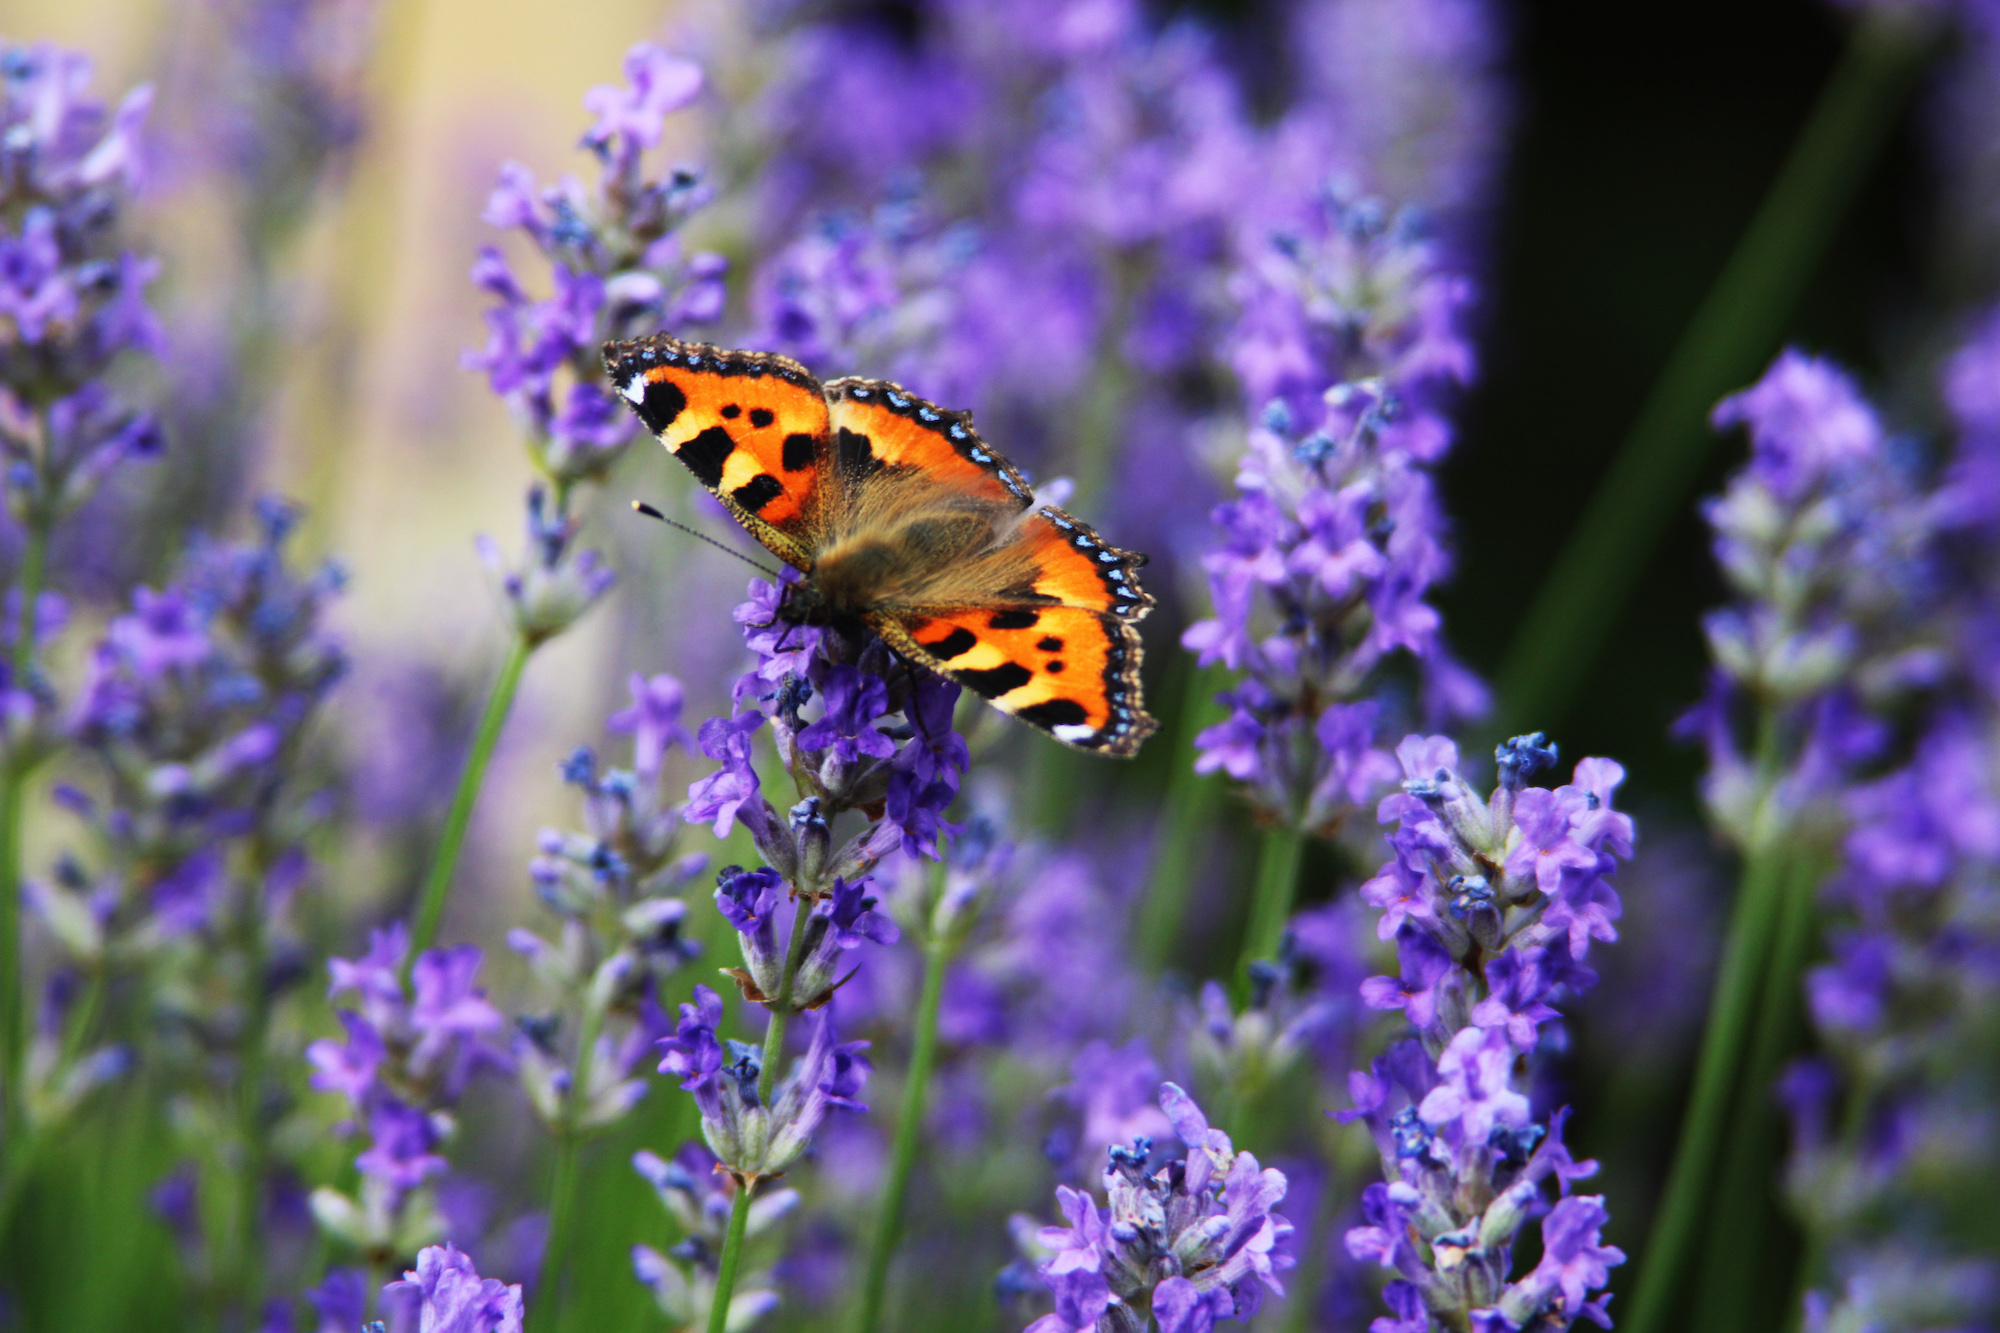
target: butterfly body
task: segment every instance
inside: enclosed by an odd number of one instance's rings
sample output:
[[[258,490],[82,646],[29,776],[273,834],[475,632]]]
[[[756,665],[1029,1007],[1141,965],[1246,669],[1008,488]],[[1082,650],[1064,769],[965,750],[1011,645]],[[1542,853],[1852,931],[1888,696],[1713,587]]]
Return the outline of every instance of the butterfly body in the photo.
[[[605,359],[614,385],[653,432],[765,547],[805,576],[786,591],[783,615],[802,624],[863,626],[913,661],[958,682],[1066,744],[1115,755],[1131,755],[1156,725],[1143,709],[1138,678],[1141,648],[1134,624],[1154,605],[1135,577],[1145,557],[1111,547],[1084,523],[1054,508],[1036,507],[1024,477],[979,438],[968,415],[943,409],[886,382],[856,378],[822,384],[789,358],[681,342],[662,336],[606,346]]]

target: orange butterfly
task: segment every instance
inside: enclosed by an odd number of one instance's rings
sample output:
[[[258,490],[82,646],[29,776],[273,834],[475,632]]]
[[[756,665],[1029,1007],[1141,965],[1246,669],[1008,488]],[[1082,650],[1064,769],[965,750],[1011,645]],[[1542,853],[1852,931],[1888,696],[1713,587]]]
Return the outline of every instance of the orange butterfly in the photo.
[[[823,385],[800,365],[780,355],[726,349],[659,336],[607,345],[603,354],[613,384],[655,434],[766,548],[806,576],[787,593],[786,614],[804,624],[862,624],[908,658],[976,692],[998,708],[1078,748],[1129,757],[1157,727],[1140,700],[1141,644],[1133,624],[1154,606],[1134,575],[1146,557],[1104,543],[1089,526],[1054,508],[1037,508],[1018,470],[982,442],[966,413],[947,411],[886,382],[845,377]]]

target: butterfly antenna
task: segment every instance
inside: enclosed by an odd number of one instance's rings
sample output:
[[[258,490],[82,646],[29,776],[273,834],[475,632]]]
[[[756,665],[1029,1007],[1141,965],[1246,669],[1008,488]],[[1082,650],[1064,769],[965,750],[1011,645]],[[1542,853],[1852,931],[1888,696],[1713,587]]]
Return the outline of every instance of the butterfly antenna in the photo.
[[[767,568],[754,559],[705,533],[670,518],[654,507],[642,501],[632,501],[633,510],[683,532],[743,561],[775,581],[780,578],[779,573]]]

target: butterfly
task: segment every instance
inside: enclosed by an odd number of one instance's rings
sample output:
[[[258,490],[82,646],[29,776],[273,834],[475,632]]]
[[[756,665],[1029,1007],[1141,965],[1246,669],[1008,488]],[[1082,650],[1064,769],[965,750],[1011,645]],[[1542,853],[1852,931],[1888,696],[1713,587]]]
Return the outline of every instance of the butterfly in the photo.
[[[1146,557],[1108,545],[1087,525],[1058,509],[1037,506],[1022,474],[978,437],[968,413],[946,410],[888,382],[849,377],[821,383],[800,364],[778,354],[733,350],[657,336],[607,344],[603,353],[612,384],[643,422],[762,545],[805,576],[786,590],[783,615],[803,624],[865,626],[905,657],[977,693],[999,709],[1077,748],[1130,757],[1157,725],[1143,709],[1139,673],[1142,651],[1135,625],[1155,604],[1135,578]]]

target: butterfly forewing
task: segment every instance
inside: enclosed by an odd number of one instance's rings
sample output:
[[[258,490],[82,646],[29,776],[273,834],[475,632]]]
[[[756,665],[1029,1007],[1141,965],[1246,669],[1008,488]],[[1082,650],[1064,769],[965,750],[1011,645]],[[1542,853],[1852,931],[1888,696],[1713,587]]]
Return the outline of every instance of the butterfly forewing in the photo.
[[[825,385],[834,451],[842,475],[850,485],[861,486],[886,469],[915,469],[934,484],[968,498],[1017,511],[1031,504],[1031,493],[1024,478],[1008,461],[987,447],[975,431],[969,414],[945,410],[888,382],[846,378]]]
[[[829,450],[828,412],[821,386],[801,365],[781,356],[684,343],[664,335],[606,346],[605,360],[614,388],[629,401],[644,423],[768,550],[800,569],[810,569],[830,500],[823,482]]]

